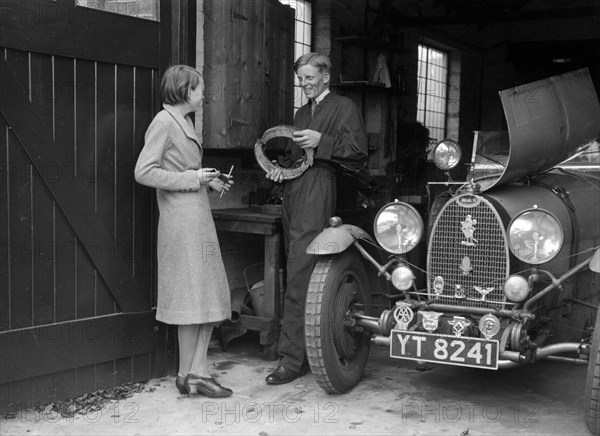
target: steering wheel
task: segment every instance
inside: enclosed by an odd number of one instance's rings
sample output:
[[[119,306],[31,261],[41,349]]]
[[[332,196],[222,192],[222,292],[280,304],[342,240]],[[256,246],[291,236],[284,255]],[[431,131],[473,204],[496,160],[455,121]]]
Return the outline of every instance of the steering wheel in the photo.
[[[281,169],[284,180],[291,180],[297,178],[303,174],[309,167],[313,165],[314,157],[314,149],[305,149],[305,155],[300,163],[300,165],[292,168],[282,168],[277,164],[270,161],[266,156],[264,152],[264,147],[269,140],[278,137],[282,137],[293,138],[293,132],[301,129],[288,125],[278,125],[265,131],[262,137],[258,139],[254,147],[254,152],[255,158],[260,167],[267,173],[275,169]]]

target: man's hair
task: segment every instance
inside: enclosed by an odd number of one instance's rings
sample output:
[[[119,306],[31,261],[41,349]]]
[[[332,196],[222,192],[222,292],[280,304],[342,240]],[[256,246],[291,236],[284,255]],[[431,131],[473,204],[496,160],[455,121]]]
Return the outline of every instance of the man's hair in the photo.
[[[188,92],[196,88],[202,79],[200,72],[186,65],[176,65],[168,68],[162,77],[161,86],[161,99],[163,103],[171,105],[185,103],[188,101]]]
[[[311,52],[303,55],[298,58],[294,64],[294,73],[301,67],[306,65],[310,65],[317,69],[321,73],[330,73],[331,69],[331,63],[329,57],[315,52]]]

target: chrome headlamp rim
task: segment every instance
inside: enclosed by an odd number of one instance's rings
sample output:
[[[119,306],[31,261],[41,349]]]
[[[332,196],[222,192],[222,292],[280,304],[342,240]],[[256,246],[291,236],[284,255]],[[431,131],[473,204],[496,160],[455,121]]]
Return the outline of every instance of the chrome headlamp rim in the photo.
[[[373,233],[377,241],[382,248],[387,251],[394,254],[404,254],[409,252],[414,249],[421,240],[424,233],[424,224],[422,219],[415,207],[407,203],[396,200],[381,207],[375,217],[373,224]],[[384,239],[378,225],[379,219],[383,214],[390,211],[391,207],[400,207],[404,208],[405,212],[410,214],[417,226],[417,234],[411,239],[408,238],[403,240],[401,234],[404,229],[398,227],[401,223],[397,223],[393,230],[391,224],[388,233]],[[399,248],[395,248],[388,242],[395,234],[398,242],[396,245]]]
[[[512,218],[507,228],[507,236],[509,248],[512,254],[518,259],[528,264],[535,265],[539,265],[547,263],[554,259],[564,246],[564,229],[556,215],[548,210],[535,206],[521,211]],[[513,227],[517,221],[528,213],[543,214],[550,218],[554,221],[554,228],[559,232],[559,242],[558,247],[553,250],[550,255],[542,259],[537,258],[536,248],[531,248],[532,254],[519,250],[523,244],[516,243],[513,239],[512,232]],[[532,247],[534,247],[537,242],[532,240]]]
[[[440,169],[446,171],[453,169],[458,165],[462,157],[462,150],[458,142],[451,139],[444,139],[436,144],[431,151],[430,156],[432,162]]]

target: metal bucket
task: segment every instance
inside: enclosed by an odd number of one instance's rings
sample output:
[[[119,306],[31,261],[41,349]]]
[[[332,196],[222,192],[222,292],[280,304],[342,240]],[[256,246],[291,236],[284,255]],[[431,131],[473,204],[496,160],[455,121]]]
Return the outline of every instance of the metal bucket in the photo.
[[[243,274],[255,315],[261,317],[265,317],[264,308],[264,293],[265,289],[264,282],[264,262],[259,262],[261,263],[252,264],[244,268]],[[283,269],[279,269],[279,313],[280,317],[283,317],[283,303],[285,295],[285,292],[283,280]]]

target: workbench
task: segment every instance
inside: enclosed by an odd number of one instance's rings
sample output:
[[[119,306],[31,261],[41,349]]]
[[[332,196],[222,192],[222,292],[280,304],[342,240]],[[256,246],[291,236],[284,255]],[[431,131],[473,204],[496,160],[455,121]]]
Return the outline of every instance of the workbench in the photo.
[[[280,289],[279,276],[281,257],[282,230],[281,215],[280,211],[260,211],[250,208],[232,208],[228,209],[213,209],[212,213],[217,231],[224,231],[264,235],[264,290],[263,307],[264,317],[242,314],[240,321],[241,327],[251,331],[260,331],[260,341],[264,351],[264,357],[270,360],[278,359],[277,346],[280,329],[280,320],[279,293]]]

